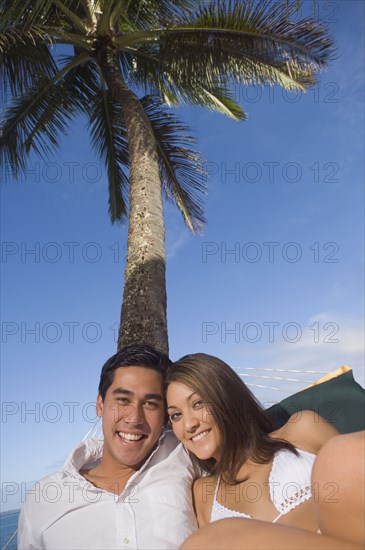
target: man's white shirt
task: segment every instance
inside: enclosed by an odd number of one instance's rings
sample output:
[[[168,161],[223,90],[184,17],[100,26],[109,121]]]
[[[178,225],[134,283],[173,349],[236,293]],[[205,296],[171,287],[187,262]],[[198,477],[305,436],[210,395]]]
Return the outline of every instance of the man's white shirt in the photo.
[[[191,488],[195,475],[193,466],[186,450],[176,439],[172,432],[167,431],[161,437],[156,448],[140,469],[129,480],[123,491],[117,495],[94,486],[79,474],[80,470],[95,467],[101,459],[104,440],[90,439],[80,443],[68,458],[60,471],[39,481],[28,495],[19,519],[18,549],[51,549],[55,550],[98,549],[176,549],[197,527],[192,501]]]

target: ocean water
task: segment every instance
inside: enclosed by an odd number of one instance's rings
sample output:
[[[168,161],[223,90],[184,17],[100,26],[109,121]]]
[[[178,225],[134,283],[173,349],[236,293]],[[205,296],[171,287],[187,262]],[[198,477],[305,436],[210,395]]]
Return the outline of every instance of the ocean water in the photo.
[[[0,514],[0,548],[3,549],[5,545],[17,528],[18,524],[19,510]],[[16,536],[7,547],[7,550],[16,550]]]

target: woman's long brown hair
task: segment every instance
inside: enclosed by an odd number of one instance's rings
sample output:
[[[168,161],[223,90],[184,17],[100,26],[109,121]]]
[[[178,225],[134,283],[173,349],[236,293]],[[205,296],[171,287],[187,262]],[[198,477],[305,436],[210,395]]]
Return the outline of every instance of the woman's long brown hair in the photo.
[[[221,452],[219,460],[200,460],[192,456],[201,468],[212,475],[221,476],[223,480],[229,484],[237,484],[244,480],[237,478],[241,466],[249,459],[261,464],[268,463],[280,449],[286,449],[297,454],[295,447],[287,441],[270,437],[271,432],[275,429],[272,421],[236,372],[224,362],[216,357],[200,353],[185,356],[172,364],[167,373],[167,384],[174,382],[183,384],[198,394],[214,418],[220,437]]]

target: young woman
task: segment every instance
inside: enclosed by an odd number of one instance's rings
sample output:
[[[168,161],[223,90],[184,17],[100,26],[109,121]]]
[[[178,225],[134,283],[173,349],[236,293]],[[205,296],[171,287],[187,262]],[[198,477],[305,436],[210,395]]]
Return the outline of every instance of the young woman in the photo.
[[[275,431],[272,422],[240,378],[227,364],[215,357],[203,354],[184,356],[169,370],[167,395],[168,411],[175,434],[209,475],[196,480],[193,489],[195,508],[200,528],[211,523],[186,542],[184,548],[275,548],[275,538],[281,541],[279,548],[285,548],[283,538],[288,537],[288,548],[293,548],[292,532],[293,528],[300,548],[361,548],[361,525],[352,528],[351,533],[347,533],[346,521],[340,537],[326,528],[325,534],[319,535],[324,504],[328,502],[336,510],[342,507],[341,497],[344,489],[338,486],[335,478],[322,483],[311,479],[315,457],[322,447],[338,433],[335,429],[312,411],[304,411],[295,415],[281,428]],[[267,542],[263,542],[264,531],[258,531],[253,519],[266,529]],[[318,503],[317,509],[312,504]]]

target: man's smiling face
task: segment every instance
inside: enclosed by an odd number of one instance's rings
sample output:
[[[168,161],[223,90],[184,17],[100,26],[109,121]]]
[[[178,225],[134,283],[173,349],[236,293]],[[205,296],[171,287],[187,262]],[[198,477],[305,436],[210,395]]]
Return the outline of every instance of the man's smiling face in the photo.
[[[115,369],[114,379],[107,391],[104,400],[98,394],[97,403],[97,414],[102,417],[104,439],[103,462],[111,466],[124,465],[136,469],[146,460],[161,435],[165,414],[163,391],[163,381],[162,376],[158,371],[140,366],[130,366]]]

